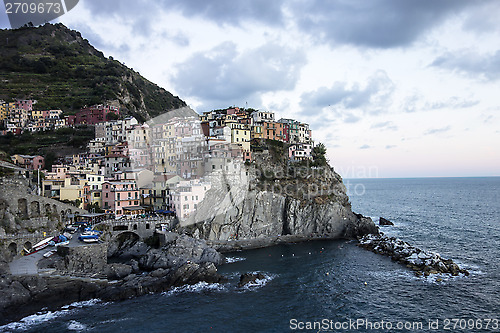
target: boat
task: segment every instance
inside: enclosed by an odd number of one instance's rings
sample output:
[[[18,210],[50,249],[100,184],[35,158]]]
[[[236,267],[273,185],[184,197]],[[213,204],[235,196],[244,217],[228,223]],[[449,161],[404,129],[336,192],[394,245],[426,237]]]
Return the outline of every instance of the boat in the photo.
[[[99,235],[97,234],[93,234],[85,235],[83,234],[78,237],[78,238],[80,241],[89,242],[95,242],[99,239]]]
[[[69,244],[69,241],[65,241],[55,244],[56,247],[60,246],[64,246]]]
[[[43,257],[48,258],[57,252],[56,250],[51,250],[49,251],[44,254],[43,253]]]
[[[86,238],[82,240],[84,241],[82,242],[89,243],[94,243],[99,241],[99,239],[97,238]]]
[[[81,235],[87,236],[88,235],[99,235],[103,232],[102,231],[94,230],[90,228],[85,228],[83,233]]]
[[[53,237],[49,237],[41,241],[33,246],[30,252],[25,255],[29,255],[37,252],[47,247],[49,244],[53,239]]]

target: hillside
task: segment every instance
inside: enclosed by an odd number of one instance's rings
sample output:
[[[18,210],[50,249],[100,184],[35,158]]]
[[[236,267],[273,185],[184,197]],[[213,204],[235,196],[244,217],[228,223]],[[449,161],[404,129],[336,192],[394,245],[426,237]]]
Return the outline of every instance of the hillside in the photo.
[[[71,30],[61,24],[45,24],[44,26],[11,30],[0,30],[0,98],[9,101],[16,98],[39,100],[36,109],[62,109],[67,114],[74,113],[83,106],[107,102],[114,105],[119,105],[124,114],[132,115],[141,120],[146,120],[170,110],[185,106],[186,103],[169,92],[144,78],[138,73],[113,59],[104,57],[103,53],[95,49],[79,32]]]

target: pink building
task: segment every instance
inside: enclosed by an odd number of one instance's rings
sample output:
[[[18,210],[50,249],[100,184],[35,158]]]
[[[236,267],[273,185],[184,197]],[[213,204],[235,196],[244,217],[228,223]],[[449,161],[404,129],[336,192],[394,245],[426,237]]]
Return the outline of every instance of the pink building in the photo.
[[[305,143],[303,144],[294,144],[289,147],[289,157],[291,161],[311,160],[312,158],[312,145],[310,144]]]
[[[32,111],[33,105],[33,100],[17,100],[15,103],[15,107],[19,109],[22,109],[28,111]]]
[[[64,116],[66,126],[74,126],[76,123],[76,116],[74,115]]]
[[[140,202],[140,198],[139,191],[135,182],[136,181],[130,181],[116,182],[104,182],[102,185],[102,200],[103,208],[107,213],[111,213],[118,217],[125,215],[132,215],[134,212],[143,210],[143,208],[139,206]]]
[[[32,170],[42,170],[44,167],[44,158],[41,156],[19,155],[14,155],[12,158],[14,164],[15,164],[21,167]]]
[[[81,109],[81,111],[76,114],[75,124],[83,124],[94,125],[98,123],[104,122],[108,120],[108,115],[112,113],[119,116],[119,110],[117,107],[106,105],[94,105],[96,106],[86,107]]]

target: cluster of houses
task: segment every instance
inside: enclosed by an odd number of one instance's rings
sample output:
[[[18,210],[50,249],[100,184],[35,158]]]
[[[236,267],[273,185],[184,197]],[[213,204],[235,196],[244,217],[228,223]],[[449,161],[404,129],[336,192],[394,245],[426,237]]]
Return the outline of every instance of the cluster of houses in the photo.
[[[283,118],[276,121],[274,112],[270,112],[251,110],[251,111],[235,107],[229,109],[206,112],[200,117],[201,125],[204,136],[211,138],[222,138],[230,141],[240,147],[243,152],[244,160],[251,161],[251,141],[258,139],[265,139],[281,141],[290,144],[289,148],[289,156],[291,160],[300,160],[311,159],[312,146],[313,144],[311,131],[309,125],[292,119],[287,119]]]
[[[151,212],[175,214],[180,218],[186,218],[196,210],[214,184],[213,174],[240,175],[244,172],[243,162],[252,161],[252,141],[262,139],[278,140],[287,143],[290,161],[299,161],[311,158],[312,140],[309,125],[290,119],[275,120],[273,112],[251,111],[234,108],[208,112],[202,115],[162,117],[142,124],[132,117],[109,121],[98,121],[95,125],[95,139],[89,141],[87,153],[70,156],[53,166],[51,171],[45,171],[40,184],[44,196],[64,201],[72,202],[85,209],[102,210],[117,217],[134,216]],[[43,168],[43,159],[16,154],[12,159],[16,164],[33,169]],[[93,112],[88,112],[85,121],[90,124],[98,120]],[[110,110],[104,106],[101,110]]]
[[[26,131],[32,132],[52,130],[65,127],[71,127],[75,125],[93,125],[107,120],[111,118],[110,114],[119,115],[119,108],[107,105],[97,105],[83,108],[75,115],[67,115],[63,116],[63,110],[34,110],[34,105],[38,102],[35,100],[17,100],[13,102],[7,102],[0,100],[0,122],[3,126],[4,130],[0,131],[2,135],[9,133],[16,135],[21,134]]]

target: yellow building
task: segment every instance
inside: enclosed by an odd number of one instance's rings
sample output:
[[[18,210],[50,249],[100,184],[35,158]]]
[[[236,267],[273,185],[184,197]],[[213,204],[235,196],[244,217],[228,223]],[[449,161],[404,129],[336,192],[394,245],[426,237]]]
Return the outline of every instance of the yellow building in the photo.
[[[254,125],[252,126],[251,139],[262,139],[263,137],[263,127],[260,125]]]
[[[10,111],[14,109],[15,107],[15,103],[11,102],[13,103],[4,103],[0,104],[0,120],[4,120],[8,118],[10,114]]]
[[[64,200],[73,201],[79,200],[80,203],[79,208],[84,208],[84,204],[85,200],[87,194],[85,188],[86,181],[78,179],[70,178],[64,178],[64,185],[60,189],[60,201],[66,201]]]
[[[250,130],[248,125],[246,124],[232,123],[226,125],[231,128],[231,143],[237,144],[245,152],[249,152],[250,150],[250,134],[251,130]]]

